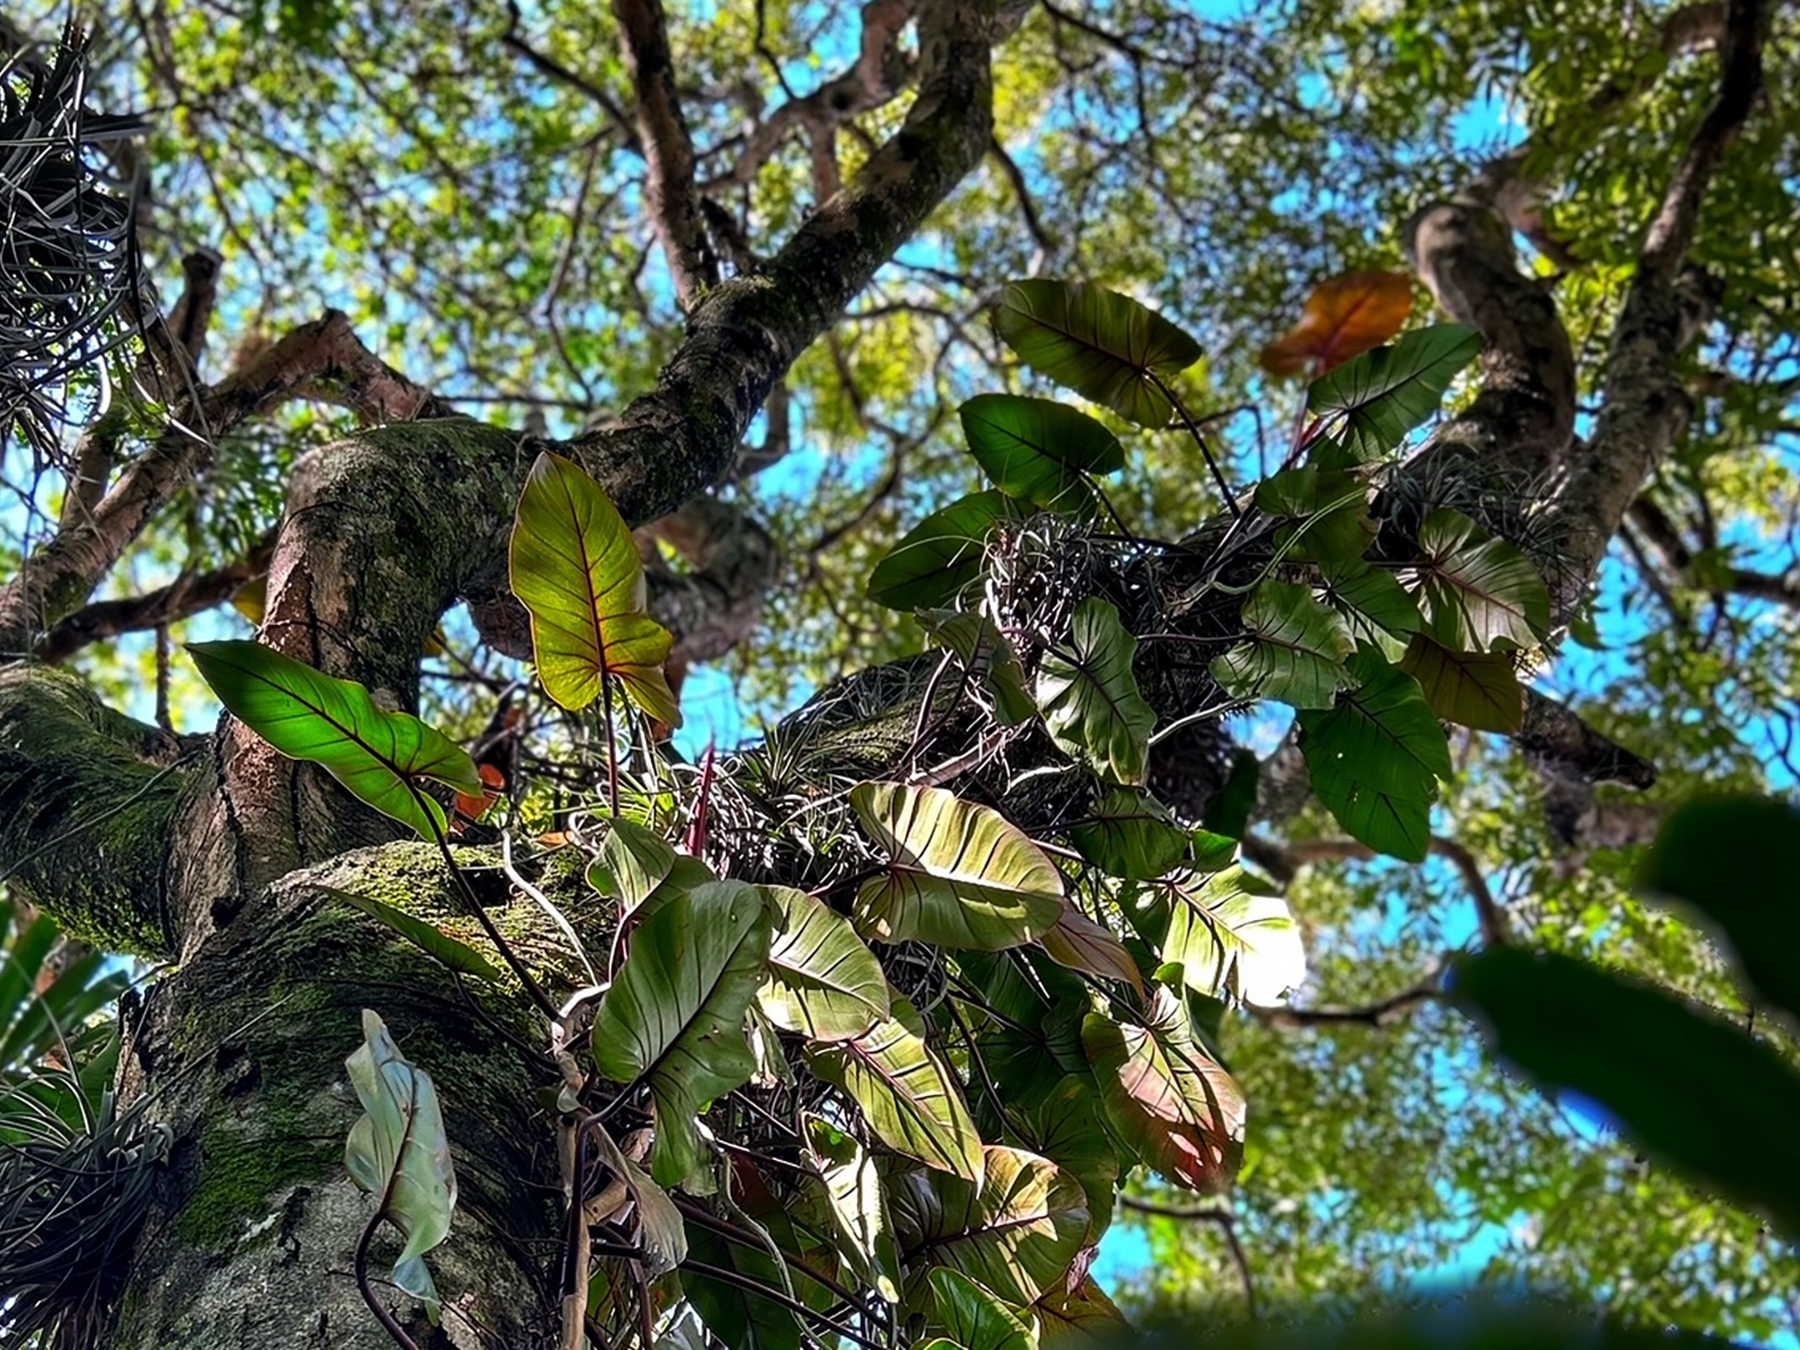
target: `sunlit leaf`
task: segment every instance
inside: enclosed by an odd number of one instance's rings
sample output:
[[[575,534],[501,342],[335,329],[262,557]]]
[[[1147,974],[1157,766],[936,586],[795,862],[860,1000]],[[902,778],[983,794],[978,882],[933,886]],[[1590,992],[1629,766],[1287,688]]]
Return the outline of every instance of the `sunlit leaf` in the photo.
[[[578,711],[600,698],[605,680],[617,679],[634,702],[650,716],[673,727],[681,724],[680,710],[663,668],[672,646],[672,635],[645,612],[646,591],[641,562],[631,532],[604,491],[578,464],[546,451],[534,463],[519,501],[509,552],[511,589],[530,614],[537,672],[547,694],[563,707]]]
[[[1315,598],[1306,586],[1267,579],[1255,589],[1241,614],[1248,639],[1212,661],[1211,672],[1226,692],[1245,699],[1271,698],[1302,708],[1330,707],[1335,693],[1354,682],[1343,662],[1353,649],[1353,641],[1341,616]]]
[[[1279,377],[1303,373],[1316,379],[1353,357],[1390,340],[1406,322],[1413,306],[1413,282],[1408,274],[1378,270],[1356,270],[1321,281],[1307,298],[1300,321],[1279,339],[1264,348],[1259,358],[1265,370]]]
[[[756,1066],[743,1032],[745,1013],[765,975],[771,925],[756,888],[730,881],[705,883],[658,906],[632,935],[629,953],[596,1014],[591,1040],[597,1069],[620,1083],[640,1082],[650,1090],[657,1128],[651,1175],[664,1187],[690,1183],[702,1166],[702,1149],[695,1118],[703,1104],[747,1081]]]
[[[997,332],[1026,364],[1053,380],[1145,427],[1166,427],[1173,416],[1173,405],[1158,386],[1193,364],[1202,355],[1200,345],[1171,322],[1132,299],[1090,283],[1032,280],[1011,283],[1003,289],[994,309]]]
[[[1051,735],[1063,749],[1121,784],[1139,784],[1145,777],[1149,735],[1155,724],[1155,713],[1141,695],[1132,669],[1138,640],[1123,627],[1116,609],[1102,597],[1089,596],[1076,607],[1067,640],[1043,654],[1035,694]]]
[[[1481,340],[1473,328],[1446,323],[1407,334],[1392,346],[1367,351],[1311,385],[1308,396],[1308,411],[1325,420],[1341,447],[1356,461],[1381,459],[1398,448],[1408,433],[1434,415],[1450,383],[1481,349]]]
[[[393,1283],[435,1310],[439,1298],[422,1256],[447,1238],[457,1197],[457,1186],[437,1094],[429,1075],[409,1063],[397,1048],[380,1017],[366,1008],[362,1014],[363,1042],[346,1062],[350,1080],[365,1113],[351,1127],[346,1148],[346,1166],[357,1187],[378,1199],[380,1217],[399,1231],[405,1242],[393,1270]]]
[[[989,490],[965,496],[926,517],[895,544],[874,568],[868,582],[869,599],[899,611],[951,605],[964,587],[979,575],[986,539],[997,524],[1022,518],[1024,509],[1004,492]]]
[[[676,864],[675,850],[659,834],[623,817],[608,821],[596,855],[587,870],[587,882],[603,895],[618,899],[629,909],[642,904],[671,873]]]
[[[1441,645],[1456,650],[1484,652],[1505,647],[1530,648],[1549,627],[1549,600],[1543,579],[1518,547],[1506,540],[1489,538],[1471,519],[1451,509],[1441,508],[1429,514],[1420,532],[1421,557],[1414,569],[1413,587],[1429,633]]]
[[[864,783],[852,790],[850,802],[865,830],[890,859],[887,867],[859,888],[854,914],[858,930],[883,942],[925,941],[948,947],[996,950],[1039,938],[1058,920],[1062,890],[1061,874],[1031,840],[993,809],[962,801],[946,790],[887,783]]]
[[[1284,900],[1236,865],[1215,872],[1179,871],[1134,888],[1134,903],[1163,961],[1180,967],[1182,983],[1197,993],[1235,1003],[1274,1004],[1304,980],[1306,965],[1301,935]]]
[[[1398,666],[1416,679],[1434,713],[1442,719],[1480,730],[1504,733],[1518,731],[1523,711],[1523,693],[1512,660],[1503,654],[1470,652],[1449,649],[1422,633],[1415,634]]]
[[[1791,1236],[1800,1234],[1800,1153],[1793,1148],[1793,1122],[1800,1117],[1800,1076],[1776,1048],[1662,990],[1612,975],[1571,957],[1495,947],[1458,963],[1451,981],[1452,996],[1485,1024],[1495,1051],[1549,1090],[1570,1089],[1608,1111],[1635,1140],[1708,1186],[1767,1214]]]
[[[1100,1100],[1109,1121],[1122,1138],[1169,1181],[1206,1194],[1218,1191],[1234,1177],[1243,1157],[1244,1101],[1235,1083],[1193,1035],[1179,1002],[1166,991],[1159,991],[1144,1026],[1125,1024],[1098,1013],[1087,1014],[1082,1027],[1083,1044],[1100,1090]]]
[[[857,935],[850,921],[810,894],[785,887],[769,886],[761,888],[775,919],[769,954],[770,978],[759,993],[759,1002],[769,1019],[784,1030],[802,1033],[817,1042],[857,1037],[890,1015],[890,998],[887,982],[878,960]]]
[[[1423,623],[1417,605],[1392,572],[1363,562],[1327,564],[1322,570],[1321,598],[1342,615],[1354,642],[1376,648],[1390,663],[1399,661],[1410,637]]]
[[[953,1073],[926,1041],[924,1023],[908,1001],[894,997],[891,1017],[858,1038],[810,1048],[806,1058],[817,1075],[849,1091],[878,1137],[890,1147],[929,1166],[972,1179],[980,1177],[981,1142]]]
[[[1429,848],[1429,814],[1438,779],[1449,781],[1452,771],[1446,737],[1415,679],[1366,650],[1351,657],[1350,668],[1361,684],[1340,695],[1330,711],[1304,711],[1299,714],[1300,745],[1316,794],[1350,834],[1373,848],[1411,862],[1423,862]]]
[[[1062,911],[1057,922],[1039,940],[1045,952],[1060,965],[1101,977],[1123,981],[1142,991],[1142,977],[1130,953],[1111,931],[1084,914],[1065,898]]]
[[[998,489],[1045,510],[1091,514],[1096,502],[1090,476],[1114,472],[1124,466],[1124,453],[1116,437],[1104,425],[1076,409],[1050,400],[986,393],[964,402],[959,413],[970,451]]]
[[[956,1270],[1015,1306],[1027,1306],[1066,1279],[1070,1264],[1088,1239],[1091,1224],[1084,1192],[1075,1177],[1048,1160],[1014,1148],[991,1145],[985,1149],[985,1170],[980,1184],[942,1173],[914,1171],[896,1179],[891,1185],[890,1206],[908,1277],[906,1291],[909,1304],[925,1300],[930,1269],[941,1267]]]
[[[191,644],[187,649],[203,677],[226,708],[282,754],[321,765],[350,792],[375,809],[413,828],[427,841],[442,835],[448,826],[441,806],[417,787],[422,780],[434,780],[471,794],[483,791],[474,760],[454,742],[409,714],[378,709],[363,685],[334,678],[249,640]]]

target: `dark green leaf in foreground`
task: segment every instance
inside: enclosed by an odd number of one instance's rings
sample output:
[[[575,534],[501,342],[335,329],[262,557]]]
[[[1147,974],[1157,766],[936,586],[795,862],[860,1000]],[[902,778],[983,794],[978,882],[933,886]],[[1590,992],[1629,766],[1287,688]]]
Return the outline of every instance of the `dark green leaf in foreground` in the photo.
[[[1800,1149],[1795,1149],[1795,1122],[1800,1119],[1800,1077],[1770,1045],[1664,991],[1624,980],[1571,957],[1504,948],[1490,950],[1460,963],[1452,976],[1452,997],[1484,1023],[1495,1051],[1549,1090],[1570,1089],[1606,1109],[1635,1141],[1704,1184],[1766,1214],[1790,1235],[1800,1235]]]
[[[997,488],[1045,510],[1074,513],[1091,512],[1096,503],[1090,475],[1111,473],[1124,467],[1124,454],[1117,437],[1101,423],[1078,410],[1052,400],[983,393],[962,404],[959,414],[970,451]]]

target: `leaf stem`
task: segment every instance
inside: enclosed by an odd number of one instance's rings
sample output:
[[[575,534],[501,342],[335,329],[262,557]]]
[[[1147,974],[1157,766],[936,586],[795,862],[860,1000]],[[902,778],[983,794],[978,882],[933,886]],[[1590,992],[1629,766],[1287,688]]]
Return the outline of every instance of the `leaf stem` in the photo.
[[[1168,398],[1186,429],[1200,450],[1207,466],[1221,493],[1224,503],[1235,519],[1241,518],[1242,513],[1228,484],[1220,469],[1198,424],[1177,394],[1159,377],[1152,372],[1150,378],[1157,388]]]
[[[402,1350],[418,1350],[418,1346],[387,1309],[376,1297],[370,1286],[367,1273],[368,1250],[375,1230],[382,1221],[386,1198],[362,1229],[354,1255],[354,1275],[359,1292],[379,1323]]]

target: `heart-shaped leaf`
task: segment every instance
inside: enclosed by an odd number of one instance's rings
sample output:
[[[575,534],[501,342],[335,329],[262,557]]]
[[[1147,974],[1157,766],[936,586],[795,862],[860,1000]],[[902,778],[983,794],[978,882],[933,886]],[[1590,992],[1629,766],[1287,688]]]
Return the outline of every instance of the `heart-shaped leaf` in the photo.
[[[1116,609],[1102,597],[1089,596],[1075,608],[1067,641],[1045,653],[1040,666],[1035,696],[1051,736],[1064,750],[1121,784],[1141,784],[1146,772],[1149,734],[1155,724],[1155,713],[1141,695],[1132,669],[1138,642],[1122,625]]]
[[[1347,272],[1320,282],[1309,295],[1298,323],[1282,337],[1264,348],[1259,358],[1264,369],[1279,377],[1303,373],[1316,378],[1358,355],[1391,339],[1405,323],[1413,306],[1413,279],[1405,273],[1369,269]]]
[[[850,802],[865,830],[890,858],[888,867],[859,888],[854,914],[858,930],[883,942],[924,941],[947,947],[998,950],[1040,938],[1056,921],[1061,911],[1062,880],[1055,867],[1030,839],[991,808],[961,801],[948,791],[890,783],[862,783],[852,790]]]
[[[1134,880],[1156,877],[1175,865],[1186,852],[1189,834],[1174,822],[1166,807],[1146,792],[1115,786],[1104,791],[1083,820],[1069,828],[1070,839],[1082,856],[1112,876]]]
[[[1398,448],[1408,433],[1436,412],[1451,381],[1480,351],[1481,339],[1473,328],[1447,323],[1409,333],[1393,345],[1365,352],[1313,384],[1308,395],[1308,411],[1326,420],[1343,450],[1359,463],[1380,459]]]
[[[1041,1350],[1096,1350],[1100,1347],[1127,1343],[1134,1333],[1131,1324],[1091,1276],[1087,1274],[1071,1292],[1052,1291],[1029,1310],[1035,1316]]]
[[[1101,977],[1123,981],[1142,993],[1142,977],[1130,953],[1112,932],[1084,914],[1065,898],[1058,922],[1039,940],[1045,952],[1060,965]]]
[[[1124,467],[1124,453],[1115,435],[1102,424],[1078,410],[1051,400],[985,393],[964,403],[959,412],[969,449],[998,489],[1049,511],[1091,513],[1096,505],[1091,475],[1111,473]]]
[[[670,844],[654,832],[630,820],[620,817],[608,821],[596,855],[587,872],[587,880],[600,894],[620,900],[628,909],[642,904],[670,875],[676,864],[677,856]]]
[[[1170,321],[1132,299],[1090,283],[1032,280],[1011,283],[1003,289],[994,309],[998,335],[1033,369],[1140,425],[1155,428],[1169,425],[1174,406],[1159,386],[1200,359],[1200,345]]]
[[[1518,730],[1523,714],[1523,694],[1512,660],[1502,654],[1450,650],[1423,633],[1415,634],[1398,665],[1417,680],[1434,714],[1443,719],[1476,729],[1508,734]]]
[[[1543,579],[1522,552],[1507,540],[1489,538],[1467,515],[1442,507],[1428,516],[1420,532],[1421,559],[1414,569],[1414,589],[1430,635],[1446,648],[1478,652],[1532,647],[1549,628],[1549,600]]]
[[[695,1119],[703,1104],[747,1081],[756,1067],[743,1031],[746,1012],[765,974],[771,927],[759,892],[745,883],[706,882],[659,905],[632,935],[629,954],[599,1008],[591,1034],[597,1070],[618,1083],[642,1082],[651,1093],[657,1128],[651,1175],[663,1186],[676,1186],[693,1181],[702,1166],[702,1146]]]
[[[252,641],[223,641],[189,645],[187,649],[206,682],[229,711],[280,752],[292,758],[319,764],[365,804],[407,825],[428,840],[443,836],[447,824],[442,806],[417,788],[421,780],[435,780],[467,793],[480,793],[484,788],[473,759],[454,742],[409,714],[378,709],[363,685],[329,676]]]
[[[1095,1086],[1085,1074],[1070,1073],[1062,1078],[1040,1101],[1026,1108],[1009,1104],[1006,1114],[1010,1140],[1055,1163],[1079,1180],[1087,1199],[1091,1222],[1090,1240],[1097,1242],[1109,1223],[1114,1205],[1114,1192],[1121,1173],[1119,1149],[1103,1127]]]
[[[1098,1013],[1087,1014],[1082,1027],[1083,1045],[1099,1086],[1101,1104],[1110,1123],[1124,1140],[1169,1181],[1203,1193],[1214,1193],[1229,1183],[1242,1161],[1245,1104],[1236,1084],[1194,1036],[1180,1003],[1166,991],[1158,991],[1144,1026],[1122,1024]]]
[[[1180,967],[1182,982],[1196,993],[1234,1003],[1276,1004],[1305,978],[1305,955],[1300,933],[1285,902],[1237,865],[1216,872],[1179,871],[1137,887],[1131,912],[1164,961]]]
[[[951,605],[963,589],[978,576],[987,537],[997,524],[1022,518],[1024,508],[1002,492],[992,490],[970,494],[929,515],[897,542],[873,569],[868,583],[868,598],[892,609],[910,610]]]
[[[775,919],[769,954],[770,979],[758,994],[764,1013],[781,1029],[802,1033],[815,1041],[841,1040],[859,1036],[890,1015],[890,992],[880,964],[848,920],[811,895],[787,887],[769,886],[761,888]]]
[[[985,1167],[980,1184],[939,1172],[911,1172],[895,1180],[890,1188],[890,1206],[908,1278],[906,1292],[909,1303],[923,1304],[927,1297],[930,1270],[945,1267],[960,1272],[1015,1306],[1027,1306],[1066,1280],[1070,1266],[1088,1239],[1091,1224],[1084,1192],[1075,1177],[1048,1160],[1016,1148],[989,1145],[985,1150]]]
[[[1429,849],[1429,810],[1436,796],[1436,780],[1449,781],[1452,771],[1446,737],[1415,679],[1366,650],[1351,657],[1350,669],[1360,682],[1356,689],[1340,694],[1331,711],[1302,711],[1299,716],[1300,744],[1315,793],[1350,834],[1371,847],[1407,861],[1423,862]]]
[[[345,1061],[351,1082],[365,1113],[351,1127],[346,1148],[346,1166],[357,1187],[378,1199],[380,1217],[400,1231],[405,1243],[393,1270],[394,1283],[435,1311],[440,1301],[422,1256],[447,1238],[457,1197],[457,1186],[437,1093],[429,1075],[410,1064],[397,1048],[380,1017],[366,1008],[362,1013],[363,1044]]]
[[[1423,622],[1416,603],[1391,572],[1359,561],[1329,564],[1322,569],[1321,597],[1342,615],[1354,642],[1376,648],[1388,661],[1399,661],[1411,636]]]
[[[873,1130],[890,1147],[930,1166],[974,1180],[979,1177],[982,1163],[981,1141],[953,1073],[926,1041],[924,1022],[906,999],[892,999],[892,1017],[858,1038],[808,1049],[808,1062],[819,1076],[851,1093]]]
[[[1249,639],[1212,661],[1211,672],[1226,692],[1243,699],[1271,698],[1302,708],[1329,708],[1336,692],[1354,682],[1343,662],[1353,649],[1353,641],[1341,616],[1315,598],[1307,587],[1268,579],[1258,586],[1242,610],[1242,621]]]
[[[537,672],[547,694],[562,707],[578,711],[600,698],[605,680],[618,679],[633,702],[656,720],[677,727],[682,717],[663,668],[672,646],[672,635],[645,612],[646,592],[642,566],[632,534],[606,493],[578,464],[546,451],[534,463],[519,501],[509,552],[511,589],[530,614]]]

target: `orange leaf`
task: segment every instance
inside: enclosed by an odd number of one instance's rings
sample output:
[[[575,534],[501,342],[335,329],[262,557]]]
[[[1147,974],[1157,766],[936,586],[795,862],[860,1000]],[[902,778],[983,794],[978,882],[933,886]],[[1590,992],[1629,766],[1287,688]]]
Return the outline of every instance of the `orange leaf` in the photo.
[[[455,810],[458,817],[471,822],[478,821],[497,800],[499,795],[506,787],[506,776],[498,766],[491,764],[481,764],[478,769],[482,781],[490,790],[480,795],[458,793],[455,800]]]
[[[1376,270],[1356,270],[1321,282],[1308,298],[1300,321],[1278,340],[1262,349],[1261,365],[1273,375],[1284,376],[1304,373],[1315,379],[1348,360],[1391,339],[1409,318],[1413,302],[1412,281],[1406,274]]]

